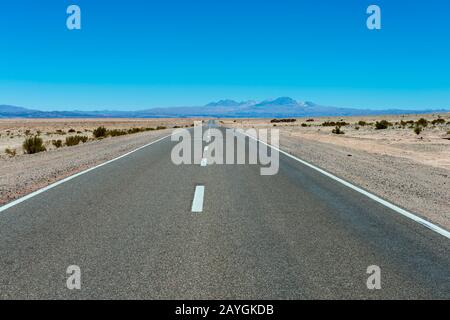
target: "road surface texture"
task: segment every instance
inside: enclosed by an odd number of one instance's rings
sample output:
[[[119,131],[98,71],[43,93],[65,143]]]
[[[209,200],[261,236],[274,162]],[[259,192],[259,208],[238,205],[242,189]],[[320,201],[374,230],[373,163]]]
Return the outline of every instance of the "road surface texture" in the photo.
[[[14,206],[0,213],[0,298],[9,299],[274,299],[383,299],[412,298],[417,299],[450,298],[450,240],[355,191],[280,153],[280,172],[273,176],[260,176],[260,165],[173,165],[170,152],[176,143],[166,138],[127,156],[77,177]],[[67,267],[75,264],[81,268],[81,290],[69,290],[66,285]],[[381,269],[381,290],[369,290],[366,285],[369,265],[378,265]],[[204,200],[201,212],[192,212],[197,186],[204,186]]]

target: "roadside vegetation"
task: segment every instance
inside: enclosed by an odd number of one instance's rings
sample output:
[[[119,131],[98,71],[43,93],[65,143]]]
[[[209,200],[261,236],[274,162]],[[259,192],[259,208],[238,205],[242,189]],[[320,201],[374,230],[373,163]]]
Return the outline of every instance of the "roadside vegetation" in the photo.
[[[107,129],[104,127],[103,126],[96,128],[93,132],[93,136],[96,138],[101,138],[106,137],[107,133]]]
[[[375,128],[378,130],[381,130],[386,129],[390,126],[392,126],[392,123],[391,123],[386,120],[382,120],[380,121],[378,123],[378,120],[375,124]]]
[[[403,129],[407,126],[409,126],[409,128],[415,127],[414,126],[414,122],[415,121],[411,120],[406,121],[402,120],[400,121],[400,125]]]
[[[109,130],[102,127],[97,128],[94,132],[94,136],[96,136],[96,133],[98,138],[109,137],[107,136],[113,137],[139,133],[143,132],[168,129],[164,126],[159,126],[155,128],[152,127],[142,128],[118,129],[115,129]],[[177,128],[182,128],[179,126],[175,126],[172,128],[176,129]]]
[[[36,136],[25,139],[23,143],[23,147],[24,153],[29,154],[33,154],[41,152],[46,151],[46,149],[43,142],[43,139],[41,138],[36,135]]]
[[[422,118],[420,118],[420,119],[416,121],[416,126],[427,127],[428,125],[428,121],[426,119]]]
[[[390,122],[384,119],[374,122],[369,122],[366,120],[359,120],[351,124],[341,119],[337,121],[328,120],[314,124],[315,119],[308,119],[298,125],[303,128],[320,126],[327,127],[335,127],[331,132],[334,134],[346,134],[341,128],[347,127],[357,131],[365,127],[370,127],[376,130],[383,130],[391,128],[398,129],[411,129],[416,135],[420,135],[427,128],[434,127],[432,128],[441,127],[447,132],[446,126],[450,124],[447,120],[438,115],[438,117],[432,120],[428,120],[424,118],[420,118],[417,120],[404,120],[404,119],[394,122]],[[288,122],[296,119],[274,119],[270,121],[275,128],[277,122]],[[320,132],[320,129],[316,130]],[[449,130],[447,134],[450,134]]]
[[[345,134],[345,133],[342,129],[341,131],[341,126],[336,126],[335,129],[332,130],[332,133],[335,134]]]
[[[62,147],[63,145],[62,140],[52,140],[53,147],[54,145],[57,149]]]
[[[349,125],[350,124],[344,121],[336,121],[338,122],[330,121],[326,121],[322,123],[322,126],[329,127],[335,127],[340,126],[338,127],[345,126]]]
[[[145,128],[142,127],[125,129],[108,129],[102,126],[92,130],[92,138],[80,134],[83,132],[73,129],[69,129],[67,133],[63,130],[59,129],[54,132],[46,132],[46,135],[64,135],[77,133],[74,135],[69,135],[63,140],[59,139],[53,140],[49,140],[46,142],[40,137],[41,133],[39,130],[34,133],[29,130],[24,131],[25,139],[22,145],[23,153],[26,154],[32,154],[47,151],[46,145],[48,146],[52,146],[56,149],[59,149],[63,147],[69,147],[78,145],[90,141],[98,140],[110,137],[114,137],[150,131],[161,130],[167,129],[166,126],[149,127]],[[5,152],[8,156],[13,157],[17,155],[16,149],[6,148]],[[179,125],[172,128],[181,128]],[[84,130],[85,132],[89,132],[91,130]],[[9,132],[6,133],[9,137]],[[188,124],[186,127],[190,127]]]
[[[444,125],[446,123],[444,119],[440,118],[433,120],[431,122],[432,125]]]
[[[273,119],[272,118],[271,123],[292,123],[298,121],[295,119]]]
[[[88,141],[88,137],[86,136],[82,136],[76,135],[74,136],[70,136],[66,138],[65,145],[68,146],[73,146],[77,145],[81,142],[84,143]]]
[[[347,133],[343,129],[347,128],[350,130],[359,131],[360,129],[365,131],[370,130],[402,129],[408,129],[415,135],[419,136],[431,128],[440,129],[443,131],[442,133],[447,135],[443,139],[449,139],[450,131],[448,131],[448,125],[450,125],[450,121],[437,114],[437,117],[431,118],[422,118],[411,120],[403,119],[391,122],[385,119],[371,122],[367,120],[357,120],[351,123],[344,121],[344,119],[336,120],[322,120],[306,119],[298,124],[299,127],[304,128],[315,127],[319,133],[322,130],[318,127],[334,127],[331,131],[332,134],[341,135]],[[274,119],[270,121],[275,128],[279,122],[289,122],[291,119]],[[420,139],[424,139],[421,136]]]
[[[5,149],[5,153],[11,157],[15,157],[17,153],[16,150],[17,149],[13,149],[7,148]]]

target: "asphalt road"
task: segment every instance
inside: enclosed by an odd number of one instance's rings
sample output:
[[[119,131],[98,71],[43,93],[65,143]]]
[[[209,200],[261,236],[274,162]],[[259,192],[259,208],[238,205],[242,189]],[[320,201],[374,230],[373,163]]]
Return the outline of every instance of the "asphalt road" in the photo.
[[[260,176],[260,165],[173,165],[170,152],[176,143],[167,138],[132,154],[68,181],[0,213],[0,298],[51,299],[267,299],[343,299],[450,298],[450,240],[284,155],[280,155],[280,170],[276,176]],[[365,272],[370,264],[381,267],[381,290],[369,290],[365,284],[369,275]],[[66,286],[68,265],[78,265],[81,270],[81,290],[69,290]],[[197,185],[204,186],[203,212],[192,213],[193,199]]]

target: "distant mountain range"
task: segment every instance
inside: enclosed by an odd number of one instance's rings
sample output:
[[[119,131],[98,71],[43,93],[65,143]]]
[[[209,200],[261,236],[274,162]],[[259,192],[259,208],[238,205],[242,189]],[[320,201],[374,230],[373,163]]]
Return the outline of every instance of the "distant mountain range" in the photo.
[[[312,102],[300,102],[288,97],[279,97],[279,98],[267,100],[261,102],[251,101],[245,101],[239,102],[228,99],[210,103],[204,106],[157,108],[135,111],[112,111],[108,110],[100,111],[43,111],[14,106],[4,105],[0,105],[0,118],[154,118],[195,117],[252,118],[274,118],[295,117],[328,116],[354,116],[390,114],[412,114],[438,112],[446,112],[450,111],[445,109],[412,110],[394,109],[375,110],[350,108],[342,108],[318,105]]]

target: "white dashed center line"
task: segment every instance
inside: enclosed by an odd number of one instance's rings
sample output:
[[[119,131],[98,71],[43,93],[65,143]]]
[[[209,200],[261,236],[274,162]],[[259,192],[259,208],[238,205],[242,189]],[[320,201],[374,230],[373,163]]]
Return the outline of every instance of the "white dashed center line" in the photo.
[[[207,157],[208,146],[205,146],[203,154],[203,157],[201,161],[201,166],[203,167],[207,166],[208,162]]]
[[[198,213],[203,211],[203,205],[204,193],[205,187],[203,186],[196,186],[194,197],[192,204],[192,208],[191,210],[192,212],[196,212]]]

